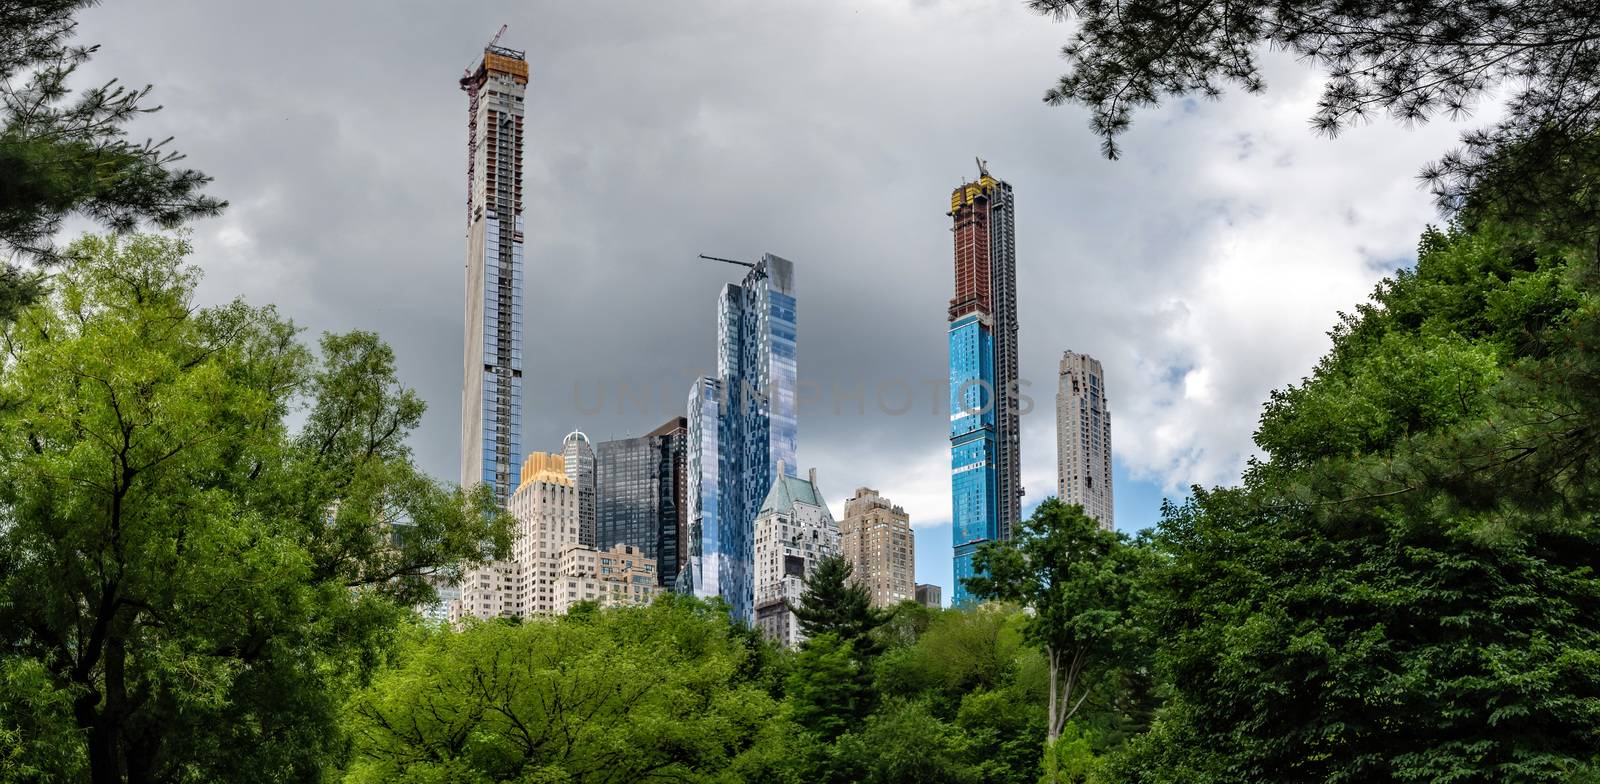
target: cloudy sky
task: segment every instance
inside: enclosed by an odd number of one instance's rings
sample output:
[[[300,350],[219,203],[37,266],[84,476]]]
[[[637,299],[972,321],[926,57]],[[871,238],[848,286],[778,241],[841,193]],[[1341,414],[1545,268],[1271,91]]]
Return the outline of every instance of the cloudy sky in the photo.
[[[1419,230],[1437,216],[1413,175],[1467,126],[1442,123],[1410,130],[1379,122],[1330,141],[1309,133],[1319,74],[1286,57],[1267,58],[1267,94],[1178,103],[1137,117],[1120,162],[1100,159],[1082,108],[1046,108],[1039,99],[1063,65],[1057,53],[1071,28],[1031,14],[1017,0],[882,0],[878,2],[300,2],[106,2],[82,15],[81,40],[104,45],[84,76],[154,84],[163,111],[138,121],[136,135],[171,136],[232,207],[193,228],[205,299],[273,302],[310,332],[376,329],[397,349],[401,375],[431,406],[413,442],[422,465],[442,478],[457,478],[463,306],[466,98],[455,82],[501,24],[510,25],[502,44],[527,50],[532,76],[526,107],[525,449],[554,450],[573,427],[600,439],[644,433],[681,409],[693,371],[712,364],[716,292],[742,270],[695,260],[698,253],[749,259],[771,251],[797,263],[801,382],[820,400],[800,410],[800,464],[815,467],[836,511],[855,486],[870,485],[906,507],[918,529],[918,578],[950,587],[947,417],[925,381],[946,376],[946,307],[952,286],[948,195],[981,155],[1016,191],[1021,372],[1037,408],[1023,420],[1024,481],[1030,506],[1053,492],[1055,364],[1064,348],[1093,354],[1106,365],[1112,414],[1118,528],[1133,531],[1154,524],[1162,495],[1179,497],[1190,484],[1231,484],[1252,452],[1250,435],[1268,391],[1302,377],[1327,345],[1326,330],[1392,268],[1411,263]]]

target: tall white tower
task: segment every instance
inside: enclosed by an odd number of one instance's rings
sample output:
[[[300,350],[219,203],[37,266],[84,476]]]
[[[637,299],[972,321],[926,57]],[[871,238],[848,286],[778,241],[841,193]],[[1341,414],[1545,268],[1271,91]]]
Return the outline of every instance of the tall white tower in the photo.
[[[1058,393],[1056,399],[1058,460],[1058,496],[1064,503],[1081,505],[1086,513],[1107,530],[1114,529],[1111,429],[1103,369],[1099,361],[1087,355],[1066,351],[1060,361]]]
[[[502,505],[516,486],[519,478],[522,375],[521,338],[523,276],[522,158],[524,101],[529,72],[524,53],[492,44],[484,49],[482,62],[459,81],[469,96],[468,235],[462,424],[461,478],[463,486],[490,484]]]

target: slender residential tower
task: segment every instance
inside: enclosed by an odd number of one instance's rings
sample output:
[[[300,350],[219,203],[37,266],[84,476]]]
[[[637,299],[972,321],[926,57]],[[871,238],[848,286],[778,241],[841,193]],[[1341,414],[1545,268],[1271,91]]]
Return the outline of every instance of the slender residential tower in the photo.
[[[563,442],[563,456],[566,474],[574,483],[577,493],[579,508],[579,541],[582,546],[596,548],[596,490],[596,452],[587,435],[576,430],[566,436]],[[598,548],[604,550],[609,544]]]
[[[1114,529],[1111,436],[1111,427],[1103,369],[1099,361],[1088,355],[1068,351],[1063,354],[1059,368],[1059,386],[1056,400],[1058,455],[1058,496],[1065,503],[1079,505],[1106,530]]]
[[[797,321],[793,263],[768,253],[757,263],[733,262],[751,267],[741,284],[726,284],[718,303],[717,376],[698,378],[691,389],[687,409],[687,501],[689,506],[688,551],[675,585],[678,591],[702,597],[722,596],[736,618],[754,623],[753,526],[774,480],[781,474],[794,475],[796,444]]]
[[[972,556],[983,542],[1010,539],[1013,524],[1019,519],[1021,498],[1017,360],[1016,269],[1014,202],[1011,186],[992,177],[980,159],[978,180],[961,184],[952,194],[950,216],[953,221],[955,291],[949,307],[954,585],[953,601],[959,606],[969,599],[962,579],[973,576]]]
[[[529,72],[524,53],[491,44],[484,49],[481,62],[459,81],[469,98],[466,300],[461,469],[462,485],[490,484],[503,505],[519,479],[522,380],[521,339],[523,272],[522,162],[524,99]]]

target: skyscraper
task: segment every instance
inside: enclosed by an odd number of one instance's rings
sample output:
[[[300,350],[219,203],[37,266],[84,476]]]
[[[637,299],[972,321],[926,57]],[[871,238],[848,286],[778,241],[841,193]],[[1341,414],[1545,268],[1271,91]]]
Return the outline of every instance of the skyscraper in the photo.
[[[658,564],[657,576],[661,585],[670,587],[677,574],[681,557],[679,529],[683,522],[682,511],[685,507],[685,466],[687,423],[686,417],[674,417],[652,432],[640,437],[601,441],[596,446],[596,548],[604,550],[620,544],[632,545]]]
[[[563,456],[566,474],[573,482],[576,490],[579,510],[579,540],[582,547],[596,547],[596,452],[585,433],[576,430],[567,435],[563,442]],[[600,547],[605,549],[610,544]]]
[[[954,603],[962,604],[969,600],[962,579],[973,576],[972,556],[983,542],[1010,539],[1012,527],[1020,517],[1020,429],[1018,419],[1017,337],[1014,202],[1011,186],[992,177],[980,159],[978,180],[961,184],[952,194],[950,215],[953,223],[955,290],[949,306],[953,535],[954,557]]]
[[[489,484],[503,505],[517,484],[520,449],[522,368],[521,343],[524,232],[521,192],[524,99],[529,73],[524,53],[492,44],[486,47],[478,67],[459,81],[469,98],[466,300],[461,468],[462,485]]]
[[[844,516],[839,523],[841,553],[853,566],[852,579],[870,592],[874,607],[891,607],[905,600],[915,598],[915,559],[913,534],[907,513],[871,488],[859,487],[852,498],[845,500]]]
[[[723,596],[737,618],[753,623],[752,531],[755,517],[780,469],[793,476],[796,445],[796,310],[793,263],[768,253],[755,263],[740,284],[726,284],[718,303],[717,377],[702,377],[693,384],[688,401],[688,463],[689,543],[686,563],[681,567],[677,589],[700,597]]]
[[[1088,355],[1066,351],[1060,362],[1058,393],[1056,399],[1058,462],[1058,496],[1064,503],[1081,505],[1086,513],[1107,530],[1114,529],[1111,435],[1111,428],[1102,364]]]

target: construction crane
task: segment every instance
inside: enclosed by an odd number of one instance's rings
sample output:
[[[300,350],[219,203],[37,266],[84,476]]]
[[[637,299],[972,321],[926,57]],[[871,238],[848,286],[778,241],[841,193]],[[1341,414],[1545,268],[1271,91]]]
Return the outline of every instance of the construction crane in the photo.
[[[757,267],[755,263],[710,256],[701,253],[698,257],[701,259],[728,263],[753,268]]]
[[[460,89],[468,93],[469,99],[468,126],[468,165],[467,174],[468,194],[472,192],[474,182],[477,138],[476,132],[478,113],[480,81],[475,78],[477,69],[481,67],[482,59],[468,65],[458,83]],[[498,42],[507,30],[507,24],[502,25],[486,47],[486,51],[497,47]],[[467,201],[469,224],[472,219],[473,206],[470,194]]]
[[[497,32],[486,46],[485,49],[491,49],[496,47],[499,41],[508,28],[508,24],[502,24]],[[462,79],[463,84],[470,80],[474,74],[475,63],[468,66],[465,70]]]

